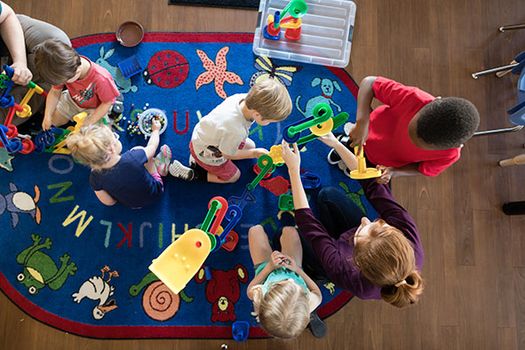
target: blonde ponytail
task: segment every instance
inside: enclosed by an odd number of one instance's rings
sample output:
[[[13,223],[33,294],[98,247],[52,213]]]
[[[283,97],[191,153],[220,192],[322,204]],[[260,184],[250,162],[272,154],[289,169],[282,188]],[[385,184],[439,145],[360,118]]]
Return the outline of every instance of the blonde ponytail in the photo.
[[[72,156],[79,162],[89,166],[94,169],[100,168],[110,160],[112,148],[115,142],[115,137],[112,132],[107,126],[101,125],[90,125],[81,128],[78,132],[69,134],[66,140],[67,147],[71,152]]]

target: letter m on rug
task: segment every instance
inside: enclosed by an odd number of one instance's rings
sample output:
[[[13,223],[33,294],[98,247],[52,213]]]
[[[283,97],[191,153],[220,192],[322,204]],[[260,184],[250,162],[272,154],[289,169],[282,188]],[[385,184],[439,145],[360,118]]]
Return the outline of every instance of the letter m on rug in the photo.
[[[76,234],[75,232],[76,237],[79,237],[91,222],[93,218],[93,216],[89,216],[86,220],[86,211],[83,210],[76,213],[80,206],[76,205],[62,224],[63,227],[65,227],[76,221],[78,218],[79,222],[76,229]]]

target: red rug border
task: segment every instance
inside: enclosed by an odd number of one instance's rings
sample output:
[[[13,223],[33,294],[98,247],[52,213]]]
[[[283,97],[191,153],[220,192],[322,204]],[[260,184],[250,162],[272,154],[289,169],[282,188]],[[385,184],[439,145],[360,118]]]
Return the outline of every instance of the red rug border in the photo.
[[[230,339],[231,335],[231,326],[95,326],[66,319],[49,312],[33,303],[19,292],[11,285],[2,272],[0,272],[0,290],[20,309],[33,318],[60,331],[66,332],[85,337],[99,339]],[[179,42],[183,43],[194,42],[208,43],[215,42],[253,43],[253,33],[189,33],[167,32],[153,32],[145,34],[143,42]],[[324,319],[332,315],[343,307],[353,296],[350,292],[342,291],[332,300],[318,309],[319,316]],[[83,36],[71,40],[74,47],[79,47],[104,42],[116,41],[115,33],[103,33]],[[353,95],[357,98],[358,86],[354,80],[344,69],[332,67],[326,67],[343,82]],[[250,339],[267,338],[267,334],[260,327],[250,327]],[[189,338],[188,333],[192,334]]]

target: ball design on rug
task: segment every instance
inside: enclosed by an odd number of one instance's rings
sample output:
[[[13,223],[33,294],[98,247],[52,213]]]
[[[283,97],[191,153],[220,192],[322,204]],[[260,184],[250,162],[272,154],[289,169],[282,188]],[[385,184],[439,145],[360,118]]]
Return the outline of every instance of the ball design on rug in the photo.
[[[145,71],[144,71],[143,75],[145,82],[149,85],[153,84],[161,88],[169,89],[174,88],[182,84],[187,79],[189,71],[189,64],[187,60],[183,55],[176,51],[170,50],[164,50],[156,53],[152,56]]]

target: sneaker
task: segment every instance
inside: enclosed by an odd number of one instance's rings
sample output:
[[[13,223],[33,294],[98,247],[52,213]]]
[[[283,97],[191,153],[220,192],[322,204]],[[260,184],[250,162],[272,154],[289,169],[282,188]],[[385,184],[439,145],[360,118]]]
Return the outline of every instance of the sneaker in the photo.
[[[166,145],[162,145],[159,152],[156,156],[154,160],[155,165],[158,173],[162,176],[167,176],[168,174],[168,169],[170,165],[172,154],[171,149]]]
[[[188,163],[191,168],[194,168],[196,164],[196,162],[192,155],[190,154],[189,158]]]
[[[338,164],[341,159],[341,158],[335,150],[336,149],[331,149],[328,154],[327,156],[327,160],[329,164],[334,165]]]
[[[325,336],[327,332],[327,328],[326,323],[322,320],[321,320],[317,314],[315,311],[310,313],[310,322],[308,326],[308,327],[312,333],[316,338],[321,338]]]
[[[340,170],[348,177],[350,177],[350,171],[346,165],[341,159],[337,164]]]
[[[343,127],[344,133],[345,135],[349,136],[350,133],[353,128],[354,128],[355,124],[351,122],[346,122]]]
[[[173,160],[173,161],[169,166],[169,173],[173,176],[187,181],[191,181],[194,177],[194,173],[193,169],[190,168],[185,166],[177,160]]]

